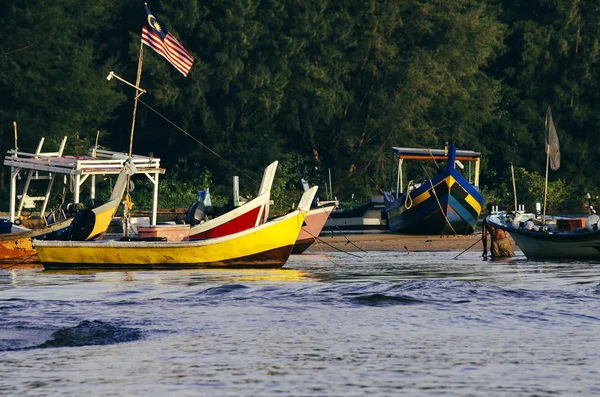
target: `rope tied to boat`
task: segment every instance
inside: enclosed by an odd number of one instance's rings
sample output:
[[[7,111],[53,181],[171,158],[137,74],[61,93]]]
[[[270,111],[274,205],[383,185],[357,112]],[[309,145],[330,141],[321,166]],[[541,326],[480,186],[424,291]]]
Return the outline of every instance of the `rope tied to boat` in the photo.
[[[428,149],[430,155],[437,169],[439,170],[440,168],[433,154],[431,149]]]
[[[458,234],[453,227],[448,218],[442,207],[436,192],[432,180],[429,175],[429,174],[425,168],[424,166],[423,168],[429,179],[429,182],[431,186],[431,190],[437,202],[441,212],[444,217],[446,221],[446,222],[453,232],[455,236]]]
[[[414,184],[413,180],[410,180],[407,186],[407,192],[404,205],[406,209],[410,209],[412,207],[413,203],[412,197],[410,196],[411,188],[414,188]],[[410,205],[408,204],[410,201]]]

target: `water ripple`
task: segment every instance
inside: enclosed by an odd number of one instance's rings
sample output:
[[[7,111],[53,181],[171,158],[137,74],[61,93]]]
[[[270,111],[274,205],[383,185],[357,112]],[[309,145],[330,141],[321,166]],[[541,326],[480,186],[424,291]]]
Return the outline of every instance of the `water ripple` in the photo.
[[[503,397],[519,395],[596,395],[600,362],[599,332],[600,264],[531,262],[520,256],[506,261],[482,262],[479,253],[467,252],[455,261],[456,253],[400,253],[368,252],[358,258],[332,252],[334,264],[324,255],[294,256],[282,270],[217,270],[78,272],[0,271],[0,395],[113,395],[144,396],[179,395],[260,396],[280,395],[383,396],[398,394],[410,396],[461,395]]]

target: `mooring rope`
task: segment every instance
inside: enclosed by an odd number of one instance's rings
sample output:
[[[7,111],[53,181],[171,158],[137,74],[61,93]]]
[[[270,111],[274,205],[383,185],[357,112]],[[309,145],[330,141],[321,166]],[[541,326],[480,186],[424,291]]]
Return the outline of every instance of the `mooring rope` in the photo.
[[[306,225],[307,231],[310,234],[314,241],[317,245],[322,253],[325,254],[324,250],[323,249],[320,244],[321,243],[322,243],[332,248],[344,253],[360,258],[363,258],[360,256],[352,253],[348,251],[343,250],[332,245],[324,241],[317,236],[315,236],[313,232],[310,229],[308,225]],[[332,260],[331,260],[333,264],[339,265]],[[326,208],[321,208],[322,210],[326,212]],[[330,218],[329,217],[329,213],[327,218],[332,219]],[[360,249],[359,247],[355,246],[356,248]],[[365,252],[367,251],[362,250]],[[346,239],[349,241],[347,238]]]
[[[413,203],[412,197],[410,196],[411,186],[415,185],[414,184],[413,180],[410,180],[407,186],[407,191],[404,205],[406,209],[410,209],[412,207]],[[408,205],[408,203],[410,200],[410,205]]]
[[[228,164],[237,171],[239,172],[258,185],[260,183],[250,176],[245,172],[237,167],[230,161],[226,159],[206,145],[179,126],[146,103],[143,100],[139,99],[137,100],[152,111],[193,140],[216,156]]]
[[[425,168],[426,167],[422,167],[427,175],[428,179],[429,177],[429,182],[431,186],[431,190],[433,193],[434,197],[435,197],[441,212],[445,219],[448,225],[452,230],[455,236],[458,234],[453,227],[450,222],[442,207],[436,192],[432,180],[429,175],[429,174]]]

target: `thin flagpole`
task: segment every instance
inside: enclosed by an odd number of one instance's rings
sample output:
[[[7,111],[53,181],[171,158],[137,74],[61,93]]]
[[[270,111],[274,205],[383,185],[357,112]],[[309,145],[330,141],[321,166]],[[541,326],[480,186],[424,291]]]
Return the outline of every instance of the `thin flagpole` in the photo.
[[[131,132],[130,138],[129,155],[131,158],[132,154],[132,149],[134,132],[135,126],[137,109],[138,105],[138,101],[139,97],[144,93],[136,89],[136,93],[134,103],[133,116]],[[138,64],[138,68],[136,82],[135,87],[139,87],[140,83],[143,63],[143,43],[141,40],[140,45],[140,51]]]
[[[518,207],[517,194],[515,178],[514,171],[514,167],[512,162],[510,163],[511,167],[512,181],[513,186],[514,198],[514,211],[516,217]]]
[[[547,153],[546,172],[545,179],[544,200],[543,214],[542,223],[544,226],[546,223],[546,209],[547,199],[548,179],[549,167],[550,149],[550,145],[547,144],[546,147]]]
[[[144,92],[137,89],[136,90],[134,105],[131,132],[130,136],[129,151],[129,158],[133,157],[132,156],[132,150],[134,133],[138,103],[138,99]],[[124,217],[125,228],[124,233],[125,237],[127,237],[128,233],[130,213],[129,202],[130,204],[130,174],[127,177],[126,193],[125,208],[126,213]],[[140,49],[137,74],[135,88],[139,87],[140,83],[143,63],[143,40],[140,43]]]

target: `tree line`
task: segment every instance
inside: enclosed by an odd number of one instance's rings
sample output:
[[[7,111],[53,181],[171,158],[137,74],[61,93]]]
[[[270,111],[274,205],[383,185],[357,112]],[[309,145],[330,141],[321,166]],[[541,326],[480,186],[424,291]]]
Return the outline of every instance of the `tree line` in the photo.
[[[264,167],[274,160],[280,161],[273,197],[288,198],[298,194],[301,177],[324,188],[331,172],[332,194],[341,199],[353,197],[363,200],[390,188],[391,146],[441,148],[447,142],[483,153],[482,186],[488,200],[512,202],[509,163],[526,173],[545,173],[544,122],[546,107],[551,106],[561,145],[561,168],[549,176],[558,193],[553,203],[555,211],[583,200],[583,194],[599,185],[594,162],[600,151],[594,136],[600,122],[598,80],[600,48],[600,2],[543,0],[519,1],[493,0],[323,0],[319,1],[261,0],[158,0],[147,3],[157,19],[196,59],[189,75],[185,78],[163,58],[145,46],[141,87],[147,90],[138,108],[133,153],[160,157],[167,170],[164,206],[185,204],[195,197],[195,192],[209,185],[214,196],[229,197],[232,175],[240,175],[242,193],[255,193]],[[19,149],[33,152],[41,136],[50,147],[68,135],[67,153],[83,154],[93,143],[100,130],[99,145],[112,150],[128,151],[134,92],[129,86],[105,79],[110,70],[134,83],[137,71],[141,30],[146,18],[143,3],[123,0],[97,0],[91,3],[72,0],[7,0],[0,21],[3,40],[0,46],[0,90],[0,150],[4,153],[14,147],[12,121],[19,122]],[[519,189],[526,191],[531,178],[521,178]]]

